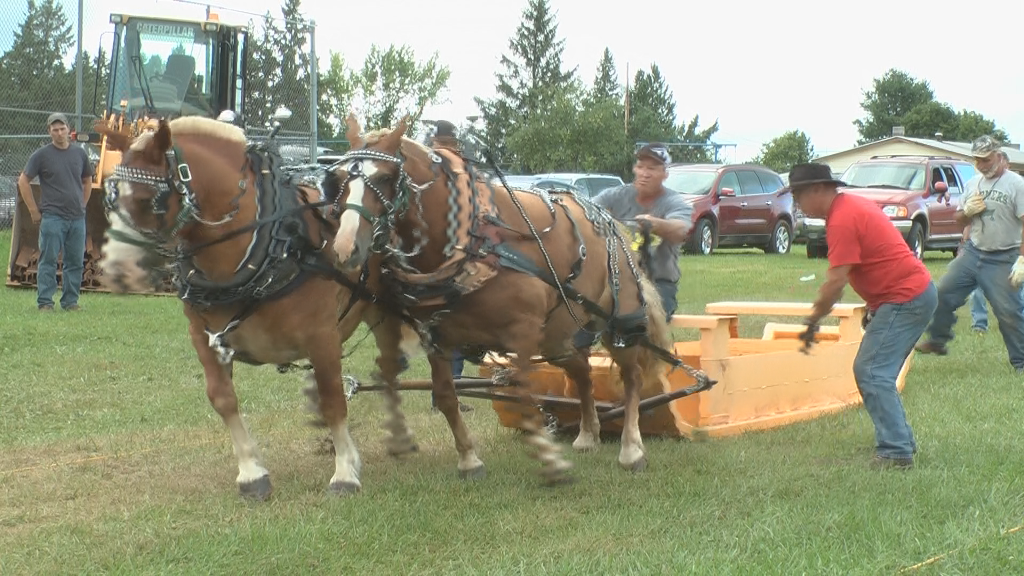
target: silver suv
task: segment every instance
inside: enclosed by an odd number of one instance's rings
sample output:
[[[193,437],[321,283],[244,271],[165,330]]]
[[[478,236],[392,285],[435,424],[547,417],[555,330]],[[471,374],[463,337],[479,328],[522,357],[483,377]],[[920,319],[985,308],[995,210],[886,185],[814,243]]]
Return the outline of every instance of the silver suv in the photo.
[[[576,173],[547,173],[534,175],[538,181],[556,181],[571,185],[580,190],[591,197],[595,197],[602,191],[611,187],[620,186],[624,184],[623,180],[617,176],[606,174]]]

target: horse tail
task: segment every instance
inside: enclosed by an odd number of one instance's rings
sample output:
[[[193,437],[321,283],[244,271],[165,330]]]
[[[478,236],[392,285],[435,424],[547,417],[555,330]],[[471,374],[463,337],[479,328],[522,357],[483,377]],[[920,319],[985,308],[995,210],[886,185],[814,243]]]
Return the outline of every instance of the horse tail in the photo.
[[[639,286],[643,299],[646,304],[647,337],[651,345],[672,353],[674,344],[670,325],[666,318],[666,313],[662,305],[661,298],[653,281],[648,278],[646,274],[640,273]],[[640,346],[637,358],[642,379],[642,390],[654,390],[661,391],[661,379],[671,366],[653,350],[645,346]]]

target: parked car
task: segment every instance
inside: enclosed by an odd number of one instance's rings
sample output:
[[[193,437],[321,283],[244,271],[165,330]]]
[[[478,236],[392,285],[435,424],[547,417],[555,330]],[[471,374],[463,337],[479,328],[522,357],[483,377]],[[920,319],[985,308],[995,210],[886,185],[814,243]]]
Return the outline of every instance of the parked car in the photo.
[[[921,259],[927,250],[956,252],[962,235],[962,227],[956,222],[955,213],[966,184],[975,173],[974,165],[961,159],[945,156],[887,155],[874,157],[854,163],[838,178],[848,185],[842,192],[869,198],[875,202],[905,238],[909,247]],[[828,252],[824,219],[805,219],[804,234],[807,238],[807,253],[809,258],[825,258]]]
[[[787,254],[791,248],[795,221],[792,197],[785,189],[781,176],[765,166],[754,164],[674,164],[669,167],[665,186],[681,194],[692,207],[693,228],[684,246],[688,253],[709,255],[718,247],[756,246],[770,253]]]
[[[608,188],[616,186],[620,186],[624,184],[623,180],[617,176],[606,174],[574,173],[548,173],[535,175],[541,181],[553,180],[569,184],[582,191],[590,197],[594,197],[602,191]]]

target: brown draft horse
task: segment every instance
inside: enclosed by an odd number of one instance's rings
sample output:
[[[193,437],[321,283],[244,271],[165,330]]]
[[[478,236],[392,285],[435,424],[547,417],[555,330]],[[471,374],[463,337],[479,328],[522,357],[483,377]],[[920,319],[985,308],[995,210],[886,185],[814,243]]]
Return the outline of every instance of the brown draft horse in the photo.
[[[347,427],[347,404],[341,381],[342,346],[362,320],[372,326],[379,348],[389,350],[388,359],[398,354],[399,346],[420,343],[417,332],[382,322],[378,307],[351,295],[358,285],[339,282],[346,278],[333,268],[332,246],[337,223],[324,216],[330,201],[322,201],[324,213],[310,207],[321,193],[309,186],[295,186],[281,176],[280,157],[257,145],[249,146],[241,128],[202,117],[184,117],[160,124],[135,139],[98,124],[96,128],[108,136],[109,147],[123,152],[122,161],[107,180],[107,205],[111,222],[101,258],[102,279],[114,292],[149,291],[155,273],[172,267],[189,324],[189,334],[205,374],[208,399],[229,430],[239,468],[237,481],[241,495],[265,500],[272,492],[269,474],[240,414],[232,380],[232,361],[284,365],[307,358],[312,365],[321,416],[331,431],[336,457],[335,472],[328,486],[333,493],[346,494],[360,490],[360,458]],[[417,450],[397,402],[397,363],[380,362],[382,379],[391,384],[388,451],[395,455]],[[322,309],[324,301],[335,302],[344,315]]]
[[[585,354],[572,348],[571,338],[584,325],[603,334],[603,341],[620,370],[625,392],[625,418],[618,461],[626,470],[642,470],[647,462],[638,424],[641,384],[656,384],[669,367],[664,358],[640,343],[643,339],[664,351],[671,346],[670,332],[655,287],[639,270],[619,225],[606,212],[572,195],[494,189],[457,155],[438,147],[434,151],[404,136],[407,118],[394,129],[361,135],[355,116],[349,115],[347,136],[352,147],[334,171],[341,214],[335,249],[339,269],[347,273],[357,270],[372,256],[384,255],[381,290],[405,301],[404,311],[422,323],[438,406],[449,422],[459,455],[458,469],[465,478],[484,472],[458,408],[449,358],[456,347],[509,354],[514,370],[512,379],[521,384],[537,355],[564,369],[576,386],[581,404],[580,431],[572,446],[581,452],[598,447],[600,427],[592,391],[589,362]],[[542,475],[549,484],[570,480],[570,465],[550,438],[525,386],[516,386],[524,407],[526,441],[536,447]]]

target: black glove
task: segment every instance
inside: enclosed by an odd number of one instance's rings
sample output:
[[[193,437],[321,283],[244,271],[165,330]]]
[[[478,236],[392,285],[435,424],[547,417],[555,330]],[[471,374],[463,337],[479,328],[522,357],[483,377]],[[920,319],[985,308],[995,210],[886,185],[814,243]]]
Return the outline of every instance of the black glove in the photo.
[[[862,320],[862,329],[866,330],[874,315],[874,311],[868,309],[865,314]]]
[[[807,326],[806,330],[800,334],[799,339],[805,344],[801,349],[801,353],[808,354],[811,347],[815,342],[815,337],[819,329],[818,323],[813,323],[808,320],[804,322]]]

